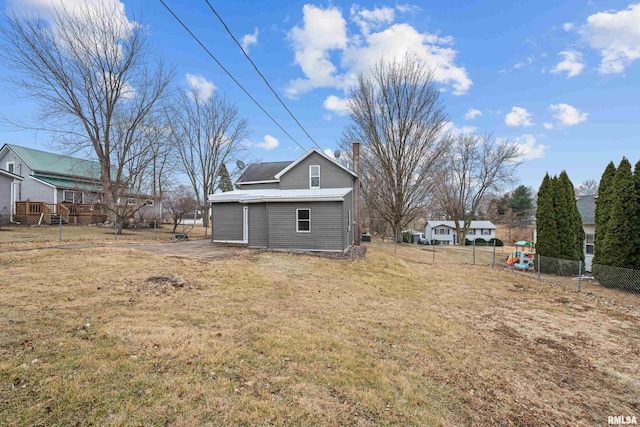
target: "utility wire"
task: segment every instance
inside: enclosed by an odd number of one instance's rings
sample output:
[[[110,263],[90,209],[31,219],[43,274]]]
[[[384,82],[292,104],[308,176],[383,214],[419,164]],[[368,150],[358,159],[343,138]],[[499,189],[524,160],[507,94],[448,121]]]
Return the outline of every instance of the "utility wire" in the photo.
[[[257,66],[248,55],[243,47],[233,34],[227,25],[219,14],[211,4],[209,0],[205,0],[207,4],[211,10],[213,12],[224,27],[227,32],[238,46],[244,55],[251,64],[262,79],[278,100],[293,119],[303,131],[307,136],[318,148],[322,150],[318,143],[315,141],[307,131],[290,110],[281,98],[258,68]]]
[[[304,151],[308,151],[304,147],[283,128],[260,104],[242,85],[224,66],[210,51],[200,40],[172,10],[163,0],[159,0],[160,2],[167,10],[180,24],[202,48],[217,64],[242,90],[271,120],[275,124],[299,147]]]

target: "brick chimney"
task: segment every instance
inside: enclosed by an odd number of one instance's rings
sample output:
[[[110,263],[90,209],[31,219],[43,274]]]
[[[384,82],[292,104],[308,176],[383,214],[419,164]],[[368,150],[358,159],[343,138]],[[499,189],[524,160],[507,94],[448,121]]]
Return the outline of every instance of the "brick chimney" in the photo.
[[[354,180],[353,202],[354,210],[354,240],[354,245],[359,247],[360,243],[360,181],[359,177],[360,171],[360,143],[354,141],[352,151],[354,172],[357,176]]]

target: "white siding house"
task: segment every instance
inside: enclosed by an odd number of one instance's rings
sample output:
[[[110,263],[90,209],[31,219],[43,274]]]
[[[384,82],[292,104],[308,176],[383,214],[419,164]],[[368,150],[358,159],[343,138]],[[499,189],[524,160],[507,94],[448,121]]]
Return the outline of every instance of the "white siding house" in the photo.
[[[436,244],[453,245],[457,244],[456,227],[454,221],[430,221],[426,223],[425,232],[426,239],[431,243]],[[471,221],[470,227],[465,238],[472,241],[478,238],[489,240],[496,237],[496,226],[489,221]],[[461,222],[460,227],[464,226]]]

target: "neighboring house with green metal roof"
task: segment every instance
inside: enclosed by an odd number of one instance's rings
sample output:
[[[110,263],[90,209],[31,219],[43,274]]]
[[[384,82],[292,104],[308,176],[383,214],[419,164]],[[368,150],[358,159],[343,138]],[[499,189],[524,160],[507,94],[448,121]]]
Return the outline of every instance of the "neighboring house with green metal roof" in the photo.
[[[11,144],[5,144],[0,150],[0,168],[24,178],[18,188],[16,201],[36,201],[50,204],[65,203],[95,203],[101,201],[102,189],[100,182],[100,162],[82,159],[33,149]]]

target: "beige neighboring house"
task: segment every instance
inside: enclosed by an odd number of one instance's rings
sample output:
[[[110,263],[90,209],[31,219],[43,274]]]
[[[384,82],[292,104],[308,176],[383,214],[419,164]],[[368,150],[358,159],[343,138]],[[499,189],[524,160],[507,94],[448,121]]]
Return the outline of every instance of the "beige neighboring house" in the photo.
[[[589,272],[591,271],[594,251],[595,231],[595,203],[596,195],[585,195],[576,197],[577,207],[582,219],[582,224],[585,234],[584,248],[585,260],[585,270]]]

